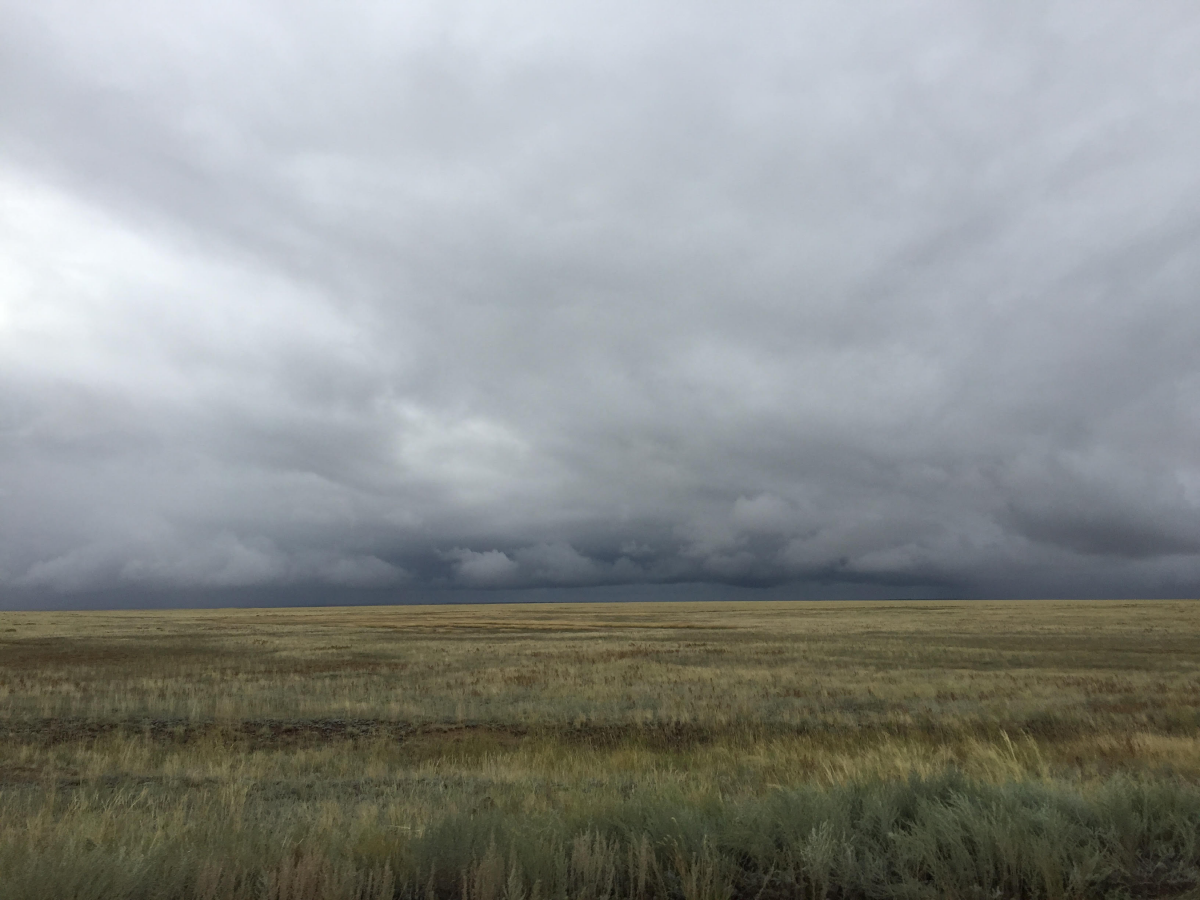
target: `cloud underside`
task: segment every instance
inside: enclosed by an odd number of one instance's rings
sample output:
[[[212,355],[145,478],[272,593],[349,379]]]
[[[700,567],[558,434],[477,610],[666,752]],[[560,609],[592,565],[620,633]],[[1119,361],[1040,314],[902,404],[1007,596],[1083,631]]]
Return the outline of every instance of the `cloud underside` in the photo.
[[[538,4],[320,7],[306,4],[152,4],[112,12],[69,2],[0,10],[0,594],[50,603],[67,592],[255,588],[405,591],[682,583],[855,585],[958,594],[1181,594],[1200,589],[1200,118],[1200,18],[1187,3],[961,4],[813,3],[759,9],[630,4],[597,11]]]

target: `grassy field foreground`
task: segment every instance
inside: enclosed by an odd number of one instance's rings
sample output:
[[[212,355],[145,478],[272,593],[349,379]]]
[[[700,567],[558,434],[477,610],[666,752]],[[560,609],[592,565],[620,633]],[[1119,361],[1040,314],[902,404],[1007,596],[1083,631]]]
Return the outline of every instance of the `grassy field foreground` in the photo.
[[[1199,897],[1200,878],[1200,604],[1188,603],[1186,602],[566,605],[100,613],[0,613],[0,898],[354,898],[771,900],[782,897]]]

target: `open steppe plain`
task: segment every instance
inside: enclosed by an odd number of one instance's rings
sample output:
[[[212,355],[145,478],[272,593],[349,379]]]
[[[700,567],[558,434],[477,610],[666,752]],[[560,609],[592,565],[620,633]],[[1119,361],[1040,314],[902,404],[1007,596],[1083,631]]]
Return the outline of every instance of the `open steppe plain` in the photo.
[[[401,898],[476,900],[741,900],[805,897],[1200,897],[1200,602],[939,602],[877,603],[596,604],[0,614],[0,900],[95,898]]]

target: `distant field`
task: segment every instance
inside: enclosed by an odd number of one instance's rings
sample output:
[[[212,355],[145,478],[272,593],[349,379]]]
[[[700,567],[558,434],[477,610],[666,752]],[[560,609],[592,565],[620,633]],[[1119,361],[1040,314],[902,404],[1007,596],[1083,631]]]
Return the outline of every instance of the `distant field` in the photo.
[[[1200,602],[613,604],[84,613],[0,613],[0,898],[353,898],[771,900],[782,897],[1200,897]]]

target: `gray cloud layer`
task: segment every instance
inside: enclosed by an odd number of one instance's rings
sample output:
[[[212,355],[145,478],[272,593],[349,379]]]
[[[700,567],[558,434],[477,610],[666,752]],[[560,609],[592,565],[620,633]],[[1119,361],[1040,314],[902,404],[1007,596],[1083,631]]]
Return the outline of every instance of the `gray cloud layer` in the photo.
[[[625,4],[319,3],[0,4],[0,599],[40,603],[91,590],[153,597],[181,589],[380,590],[397,597],[443,587],[474,589],[706,582],[931,594],[1189,594],[1200,584],[1200,17],[1191,2]]]

